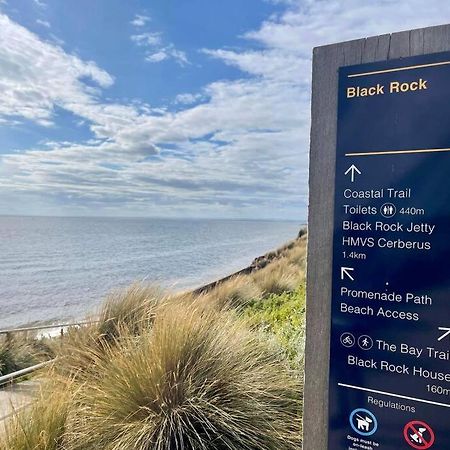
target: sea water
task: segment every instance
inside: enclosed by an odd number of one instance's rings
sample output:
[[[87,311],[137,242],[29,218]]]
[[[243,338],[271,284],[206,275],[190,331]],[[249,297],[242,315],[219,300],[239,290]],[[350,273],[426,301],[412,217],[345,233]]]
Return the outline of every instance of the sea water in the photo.
[[[124,218],[88,218],[0,217],[0,329],[37,324],[49,324],[83,319],[88,313],[93,315],[107,294],[113,290],[125,287],[135,281],[154,283],[171,290],[183,290],[196,287],[224,276],[250,264],[254,258],[296,237],[301,223],[289,222],[238,220],[216,220]]]

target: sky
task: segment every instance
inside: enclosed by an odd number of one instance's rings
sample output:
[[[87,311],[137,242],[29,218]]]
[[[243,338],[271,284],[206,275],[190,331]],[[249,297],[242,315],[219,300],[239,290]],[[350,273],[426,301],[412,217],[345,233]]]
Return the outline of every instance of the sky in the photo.
[[[308,157],[310,114],[311,53],[314,46],[401,30],[450,22],[449,0],[195,0],[0,0],[0,214],[91,216],[192,217],[306,220],[308,197]]]

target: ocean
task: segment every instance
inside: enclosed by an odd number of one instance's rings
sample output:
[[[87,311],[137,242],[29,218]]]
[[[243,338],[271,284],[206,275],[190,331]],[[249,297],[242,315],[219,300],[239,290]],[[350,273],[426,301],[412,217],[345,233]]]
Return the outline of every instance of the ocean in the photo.
[[[220,278],[249,265],[253,259],[296,237],[301,223],[273,221],[178,219],[15,217],[0,217],[0,330],[19,326],[62,323],[84,319],[87,314],[95,314],[107,294],[137,281],[146,281],[173,290],[181,290],[197,287]]]

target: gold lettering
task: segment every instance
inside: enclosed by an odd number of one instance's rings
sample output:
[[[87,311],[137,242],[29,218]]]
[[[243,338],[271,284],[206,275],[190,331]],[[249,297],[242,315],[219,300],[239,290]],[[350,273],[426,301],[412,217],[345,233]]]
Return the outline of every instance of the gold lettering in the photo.
[[[399,82],[391,82],[390,85],[390,93],[399,92],[399,88],[400,84]]]
[[[405,82],[401,83],[397,81],[390,82],[390,93],[405,93],[411,91],[424,90],[428,90],[427,84],[427,80],[420,78],[419,80],[411,82]]]

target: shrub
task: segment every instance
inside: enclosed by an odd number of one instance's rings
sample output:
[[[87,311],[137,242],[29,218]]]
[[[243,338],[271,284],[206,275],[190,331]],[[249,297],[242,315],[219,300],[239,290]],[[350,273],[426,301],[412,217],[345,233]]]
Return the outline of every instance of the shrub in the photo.
[[[131,449],[148,450],[292,450],[300,447],[300,411],[301,385],[281,361],[277,352],[262,341],[257,333],[252,333],[230,313],[219,313],[176,303],[160,312],[156,319],[152,330],[120,343],[118,349],[99,361],[95,375],[86,385],[77,401],[70,421],[69,448],[82,450],[127,450]]]
[[[263,301],[253,301],[244,311],[244,316],[248,317],[251,324],[257,329],[273,335],[282,347],[295,369],[300,368],[303,362],[304,353],[305,323],[305,285],[301,284],[294,292],[277,295],[271,295]]]

